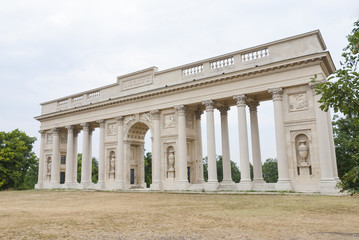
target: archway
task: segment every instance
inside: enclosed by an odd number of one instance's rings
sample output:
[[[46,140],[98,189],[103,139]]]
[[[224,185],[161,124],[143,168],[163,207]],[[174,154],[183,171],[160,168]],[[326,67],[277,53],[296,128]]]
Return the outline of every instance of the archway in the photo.
[[[127,166],[126,182],[130,185],[130,188],[144,188],[149,187],[152,181],[152,159],[150,154],[153,149],[146,149],[149,154],[145,155],[145,138],[146,134],[150,128],[146,123],[140,122],[136,122],[129,128],[126,135],[126,139],[125,143],[128,154],[126,154]],[[147,168],[146,165],[146,156],[150,163],[149,165],[147,161]],[[146,144],[146,148],[147,146],[150,144]]]

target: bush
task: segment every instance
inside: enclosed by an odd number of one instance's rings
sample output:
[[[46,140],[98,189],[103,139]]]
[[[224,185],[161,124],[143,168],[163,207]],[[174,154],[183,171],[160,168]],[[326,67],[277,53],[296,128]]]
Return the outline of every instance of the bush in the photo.
[[[341,192],[347,191],[352,195],[356,193],[358,194],[359,192],[359,166],[356,166],[350,170],[341,178],[341,182],[338,183],[337,187],[341,188]]]

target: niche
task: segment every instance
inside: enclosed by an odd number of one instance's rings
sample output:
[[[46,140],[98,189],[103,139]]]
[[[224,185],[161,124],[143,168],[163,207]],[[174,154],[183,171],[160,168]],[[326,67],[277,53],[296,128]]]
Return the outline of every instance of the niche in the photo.
[[[109,154],[108,161],[109,159],[109,178],[111,179],[115,179],[115,162],[116,158],[115,153],[116,152],[112,151]]]
[[[51,178],[51,169],[52,163],[51,156],[48,156],[46,162],[46,170],[47,168],[46,173],[46,178],[49,182]]]
[[[296,152],[297,162],[297,167],[298,175],[312,175],[312,170],[310,160],[310,148],[308,138],[305,134],[299,134],[295,139]]]

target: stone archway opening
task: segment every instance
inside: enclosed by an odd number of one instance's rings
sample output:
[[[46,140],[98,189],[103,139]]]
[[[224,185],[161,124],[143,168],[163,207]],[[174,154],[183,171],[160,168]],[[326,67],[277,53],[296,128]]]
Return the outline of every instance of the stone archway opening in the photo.
[[[148,125],[142,122],[137,122],[130,127],[127,134],[127,141],[129,152],[128,172],[127,177],[127,181],[130,185],[131,188],[147,188],[151,185],[152,181],[152,154],[151,133],[150,129]]]

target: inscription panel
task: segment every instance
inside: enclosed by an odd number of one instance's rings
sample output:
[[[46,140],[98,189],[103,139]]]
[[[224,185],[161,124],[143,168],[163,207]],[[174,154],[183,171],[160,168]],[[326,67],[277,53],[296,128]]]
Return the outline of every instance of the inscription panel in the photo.
[[[124,80],[122,83],[122,90],[126,90],[142,86],[148,85],[152,83],[152,76],[146,76],[144,77],[140,77],[140,78]]]

